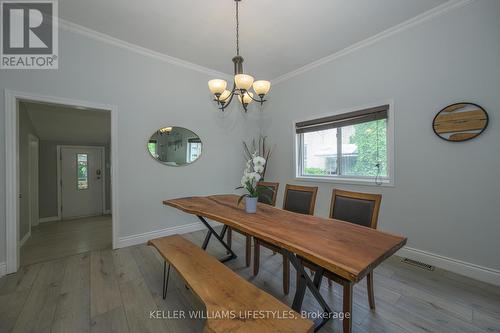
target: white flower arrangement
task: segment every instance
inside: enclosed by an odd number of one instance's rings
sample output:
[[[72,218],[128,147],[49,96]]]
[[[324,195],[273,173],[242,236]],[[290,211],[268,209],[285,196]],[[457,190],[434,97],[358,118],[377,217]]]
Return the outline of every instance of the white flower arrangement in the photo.
[[[254,152],[249,160],[247,160],[246,165],[241,181],[241,186],[237,187],[237,189],[245,189],[248,193],[243,194],[238,200],[238,204],[246,197],[256,198],[259,194],[259,189],[257,184],[262,178],[262,173],[264,172],[266,161],[266,159],[260,156],[258,156],[257,152]]]

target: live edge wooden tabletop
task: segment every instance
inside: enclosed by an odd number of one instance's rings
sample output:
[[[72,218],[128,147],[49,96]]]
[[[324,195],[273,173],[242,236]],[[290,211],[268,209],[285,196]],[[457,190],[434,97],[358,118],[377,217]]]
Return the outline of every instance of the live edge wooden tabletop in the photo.
[[[258,204],[257,214],[249,214],[245,212],[243,203],[237,206],[238,195],[216,195],[203,197],[189,197],[165,200],[164,204],[181,210],[187,213],[204,217],[222,223],[297,254],[330,271],[352,282],[357,282],[384,260],[389,257],[406,244],[406,237],[395,235],[342,221],[294,213],[264,204]]]

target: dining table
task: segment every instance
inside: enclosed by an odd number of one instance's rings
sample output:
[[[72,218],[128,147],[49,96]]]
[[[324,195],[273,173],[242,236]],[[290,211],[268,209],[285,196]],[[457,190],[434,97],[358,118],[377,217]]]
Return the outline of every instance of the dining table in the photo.
[[[165,205],[176,208],[188,214],[196,215],[208,230],[201,247],[205,250],[213,236],[226,250],[228,255],[220,260],[224,262],[238,257],[224,239],[228,227],[277,246],[282,250],[297,271],[299,278],[291,308],[297,312],[301,312],[306,289],[310,291],[312,295],[324,312],[315,320],[316,332],[330,319],[335,318],[335,314],[320,293],[321,281],[325,273],[333,274],[343,287],[343,320],[342,324],[344,333],[349,333],[352,329],[352,316],[353,286],[380,264],[404,246],[407,241],[406,237],[339,220],[296,213],[268,205],[259,203],[256,213],[246,213],[244,203],[238,204],[238,195],[229,194],[225,195],[196,196],[179,198],[162,201]],[[304,259],[316,266],[312,277],[305,271],[303,263]],[[223,223],[221,231],[217,232],[208,220]]]

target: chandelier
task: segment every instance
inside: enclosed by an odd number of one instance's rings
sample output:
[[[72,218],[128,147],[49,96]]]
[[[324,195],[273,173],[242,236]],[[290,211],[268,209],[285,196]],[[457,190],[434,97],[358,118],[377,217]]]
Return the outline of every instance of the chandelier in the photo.
[[[236,95],[243,108],[246,113],[248,105],[253,101],[260,103],[261,105],[267,100],[264,100],[265,95],[269,92],[271,83],[269,81],[263,80],[254,81],[252,76],[243,73],[243,63],[244,59],[240,56],[239,49],[239,2],[242,0],[234,0],[236,5],[236,55],[232,60],[234,64],[234,79],[232,91],[227,89],[227,82],[222,79],[215,79],[208,81],[208,85],[211,92],[214,96],[214,101],[216,101],[219,108],[222,112],[230,104]],[[254,94],[249,89],[253,87]],[[255,94],[258,98],[254,98]]]

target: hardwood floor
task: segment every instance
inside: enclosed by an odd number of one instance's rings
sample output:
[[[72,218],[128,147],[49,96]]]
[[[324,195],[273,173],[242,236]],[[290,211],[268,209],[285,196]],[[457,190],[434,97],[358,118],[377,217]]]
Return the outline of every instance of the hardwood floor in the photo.
[[[22,266],[77,254],[100,249],[112,249],[112,223],[111,216],[102,216],[85,218],[63,221],[46,222],[32,228],[31,236],[21,248],[21,264]]]
[[[0,279],[0,332],[197,332],[201,332],[204,322],[200,319],[149,319],[151,310],[173,311],[178,310],[189,311],[201,309],[201,304],[186,288],[175,272],[171,272],[171,280],[166,301],[162,299],[162,285],[163,263],[156,252],[144,245],[115,250],[103,249],[67,256],[49,261],[23,266],[19,272]],[[353,332],[434,332],[438,333],[465,332],[500,332],[500,288],[475,281],[441,270],[431,272],[401,263],[397,257],[393,257],[376,269],[374,273],[376,312],[370,311],[364,281],[354,287]],[[292,302],[296,275],[291,271],[291,290],[289,296],[283,296],[281,282],[281,257],[263,249],[261,255],[261,271],[254,279],[251,269],[245,267],[244,238],[237,234],[233,234],[233,246],[240,257],[226,264],[241,276],[288,304]],[[341,311],[342,292],[339,286],[329,287],[325,280],[320,290],[335,311]],[[341,332],[341,322],[333,319],[319,332]],[[197,244],[203,243],[204,231],[183,235]],[[211,241],[208,250],[212,255],[221,256],[225,254],[221,246]],[[304,310],[313,311],[318,309],[311,296],[306,294]]]

